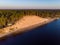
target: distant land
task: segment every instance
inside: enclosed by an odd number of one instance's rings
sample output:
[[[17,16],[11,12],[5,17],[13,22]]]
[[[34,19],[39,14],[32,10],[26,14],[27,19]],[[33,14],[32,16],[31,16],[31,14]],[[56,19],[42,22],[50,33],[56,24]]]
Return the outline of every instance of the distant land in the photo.
[[[49,7],[43,6],[45,7],[40,7],[34,6],[36,7],[29,6],[31,7],[27,6],[29,7],[24,6],[26,7],[18,6],[2,6],[4,7],[0,6],[0,9],[60,9],[60,7],[53,7],[49,6],[51,7],[47,6]]]

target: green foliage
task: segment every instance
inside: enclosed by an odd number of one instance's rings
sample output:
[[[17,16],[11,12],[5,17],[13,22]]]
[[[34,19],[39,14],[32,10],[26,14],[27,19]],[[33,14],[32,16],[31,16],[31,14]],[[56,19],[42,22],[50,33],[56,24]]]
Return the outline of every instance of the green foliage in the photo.
[[[36,15],[44,18],[49,17],[53,18],[58,17],[60,18],[60,10],[0,10],[0,28],[4,28],[4,27],[8,26],[9,23],[14,24],[12,23],[16,23],[14,22],[18,20],[21,18],[26,15]]]

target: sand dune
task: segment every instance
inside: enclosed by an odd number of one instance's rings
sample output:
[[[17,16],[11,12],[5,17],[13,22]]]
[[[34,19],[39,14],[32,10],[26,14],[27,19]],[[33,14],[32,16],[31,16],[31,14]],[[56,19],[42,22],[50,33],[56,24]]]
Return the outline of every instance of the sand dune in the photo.
[[[33,27],[37,27],[39,25],[40,26],[40,25],[46,24],[46,23],[51,22],[53,19],[49,19],[49,18],[42,18],[38,16],[24,16],[23,18],[17,21],[14,25],[4,28],[3,30],[2,29],[0,30],[0,37],[6,36],[5,35],[8,35],[12,33],[16,33],[16,32],[20,31],[21,33],[22,31],[26,31],[25,29],[27,29],[28,26],[30,28],[30,26],[34,25]],[[21,29],[24,29],[24,30],[21,30]],[[38,24],[38,25],[35,24]],[[24,28],[26,28],[24,29]]]

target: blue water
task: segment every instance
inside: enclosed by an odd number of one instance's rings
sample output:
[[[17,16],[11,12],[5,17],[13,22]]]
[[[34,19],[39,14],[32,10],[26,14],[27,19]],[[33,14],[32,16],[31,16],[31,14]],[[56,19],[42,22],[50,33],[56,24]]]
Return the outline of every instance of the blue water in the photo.
[[[18,35],[14,37],[12,36],[3,41],[0,41],[0,45],[39,45],[37,44],[42,45],[46,45],[44,44],[49,45],[60,45],[60,19],[58,20],[56,20],[50,23],[43,26],[39,27],[36,28],[31,30],[31,31],[26,32],[20,35]]]

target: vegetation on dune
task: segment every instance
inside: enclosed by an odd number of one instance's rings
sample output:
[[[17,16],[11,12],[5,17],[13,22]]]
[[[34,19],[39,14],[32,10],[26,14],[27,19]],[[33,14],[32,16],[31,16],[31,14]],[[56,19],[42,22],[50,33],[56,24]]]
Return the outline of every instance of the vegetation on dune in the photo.
[[[9,10],[0,10],[0,28],[2,28],[8,26],[8,24],[14,24],[15,20],[16,21],[24,15],[19,15],[21,14],[16,12],[18,11],[11,10],[13,11]]]
[[[9,25],[7,24],[12,24],[12,26],[15,22],[16,21],[23,17],[23,16],[28,15],[34,15],[39,16],[45,18],[50,17],[51,18],[60,17],[60,10],[0,10],[0,28],[4,28],[5,27]]]

